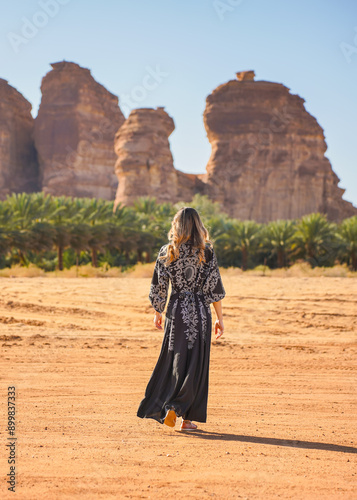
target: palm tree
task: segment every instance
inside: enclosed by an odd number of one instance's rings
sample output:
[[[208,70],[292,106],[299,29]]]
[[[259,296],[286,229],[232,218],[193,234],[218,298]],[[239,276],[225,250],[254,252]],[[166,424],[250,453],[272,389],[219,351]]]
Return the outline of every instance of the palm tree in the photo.
[[[34,236],[31,232],[31,228],[33,224],[41,220],[42,212],[42,207],[46,196],[42,193],[30,194],[24,193],[19,194],[13,194],[7,197],[4,203],[6,208],[11,212],[11,226],[8,233],[11,247],[16,249],[20,262],[27,267],[28,263],[28,260],[25,254],[32,249]]]
[[[77,214],[75,205],[70,197],[60,196],[62,197],[55,197],[51,198],[51,202],[44,207],[48,210],[44,213],[44,217],[52,223],[55,232],[53,242],[57,250],[58,262],[58,269],[63,271],[63,252],[70,242],[70,227],[71,221]]]
[[[55,236],[55,230],[52,224],[45,222],[35,222],[29,231],[29,241],[31,241],[31,250],[36,253],[40,253],[41,251],[48,250],[52,249]]]
[[[18,261],[23,265],[26,266],[30,265],[26,255],[28,251],[30,251],[32,247],[32,241],[31,232],[27,230],[15,229],[13,230],[9,230],[8,235],[10,247],[15,250],[18,257]]]
[[[42,219],[42,208],[45,196],[41,193],[32,194],[22,193],[20,194],[13,194],[7,197],[5,203],[10,210],[12,215],[12,228],[22,230],[29,229],[34,222]]]
[[[340,244],[339,253],[341,257],[341,260],[346,260],[353,270],[357,272],[357,216],[354,216],[347,219],[343,220],[337,230],[336,234],[339,244]]]
[[[295,250],[296,254],[300,254],[313,265],[318,265],[324,262],[328,262],[333,259],[335,250],[335,240],[336,226],[328,221],[325,214],[317,213],[312,213],[301,218],[296,227],[292,249]]]
[[[108,234],[109,228],[108,224],[102,223],[103,224],[94,224],[89,226],[90,230],[90,236],[88,241],[88,245],[91,250],[92,262],[92,267],[98,267],[98,251],[103,251],[108,241]]]
[[[5,256],[10,249],[10,241],[8,235],[8,231],[5,229],[1,227],[0,228],[0,257]]]
[[[295,233],[295,222],[288,220],[279,220],[268,223],[264,228],[263,233],[262,248],[268,251],[271,256],[277,256],[277,267],[280,268],[287,265],[287,259],[292,249],[294,235]]]
[[[9,227],[11,224],[11,212],[9,207],[4,203],[0,202],[0,256],[4,255],[4,257],[11,248],[9,236]]]
[[[137,245],[137,251],[138,259],[141,263],[143,259],[144,254],[146,262],[150,262],[154,251],[157,247],[162,245],[166,238],[167,233],[169,229],[174,210],[171,204],[167,203],[158,204],[155,198],[149,197],[140,197],[135,201],[133,208],[136,214],[136,225],[138,238]]]
[[[75,251],[76,255],[76,259],[77,277],[78,275],[78,271],[80,252],[89,249],[89,241],[91,237],[91,225],[84,223],[70,223],[69,228],[69,244],[71,248]]]
[[[223,237],[225,240],[226,251],[232,255],[236,254],[238,251],[241,255],[241,264],[242,270],[246,270],[248,266],[248,260],[250,256],[254,254],[260,243],[260,240],[262,225],[252,221],[243,221],[232,219],[228,223],[227,231]]]
[[[229,217],[225,214],[214,214],[206,219],[202,216],[202,220],[209,233],[209,238],[214,244],[215,251],[220,264],[229,264],[226,260],[226,251],[230,246],[230,242],[228,237],[227,239],[227,233],[229,230]]]
[[[92,261],[92,267],[98,267],[98,259],[97,252],[103,250],[103,249],[107,243],[108,237],[108,226],[106,225],[113,215],[113,210],[114,202],[108,202],[104,200],[92,198],[93,199],[83,198],[81,201],[81,207],[78,214],[82,222],[87,222],[90,226],[90,231],[91,235],[88,241],[88,244],[91,251]]]
[[[143,213],[148,215],[152,215],[156,214],[158,205],[155,197],[138,197],[134,202],[133,207],[136,213]]]
[[[105,200],[101,199],[91,198],[83,198],[79,200],[80,208],[80,215],[83,221],[90,223],[92,225],[106,221],[110,219],[113,213],[114,201],[109,202]],[[77,201],[78,204],[78,198]]]
[[[9,204],[6,202],[1,202],[0,200],[0,227],[1,227],[5,228],[10,226],[12,218],[12,212],[11,212]]]
[[[107,247],[109,251],[117,251],[122,252],[133,246],[134,241],[139,239],[135,237],[135,226],[136,220],[135,213],[127,207],[123,206],[119,203],[116,210],[113,215],[112,219],[108,223],[108,242]]]
[[[141,231],[139,223],[138,216],[133,208],[125,206],[119,203],[113,215],[113,221],[110,225],[108,235],[108,247],[109,251],[113,251],[118,250],[124,253],[127,264],[130,262],[129,254],[137,249],[140,238]],[[112,226],[112,223],[115,227],[115,230]]]
[[[207,195],[203,195],[196,193],[192,199],[191,203],[188,203],[181,201],[175,204],[175,208],[176,208],[175,212],[181,208],[181,207],[189,205],[190,207],[194,208],[199,212],[202,219],[208,220],[212,217],[217,216],[222,216],[220,205],[218,202],[213,202]]]

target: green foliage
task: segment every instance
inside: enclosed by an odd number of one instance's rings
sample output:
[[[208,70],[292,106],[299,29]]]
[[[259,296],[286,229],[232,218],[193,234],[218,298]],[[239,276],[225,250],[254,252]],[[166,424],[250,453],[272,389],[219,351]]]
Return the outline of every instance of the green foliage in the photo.
[[[231,219],[226,223],[225,232],[220,235],[220,239],[221,245],[223,245],[222,252],[228,265],[239,266],[244,270],[251,266],[255,267],[255,256],[259,247],[261,240],[262,225],[252,221],[243,221],[235,219]]]
[[[269,223],[262,229],[262,240],[261,245],[263,252],[266,251],[267,255],[267,259],[279,268],[288,266],[289,257],[292,253],[294,240],[294,236],[296,231],[296,224],[294,221],[286,220],[278,220]]]
[[[339,258],[341,262],[347,262],[347,264],[351,266],[354,271],[357,271],[357,216],[355,216],[344,220],[341,224],[337,229],[336,233],[336,237],[339,244],[338,251]]]
[[[179,202],[175,204],[175,209],[173,215],[181,208],[188,206],[194,208],[199,212],[202,219],[209,219],[215,216],[224,216],[221,212],[220,206],[218,202],[213,202],[205,195],[203,195],[196,193],[190,203],[183,202]]]
[[[293,250],[295,250],[295,254],[301,256],[313,266],[320,265],[328,266],[333,265],[336,254],[336,240],[335,236],[336,230],[336,225],[328,221],[324,214],[316,213],[312,213],[301,218],[297,225],[294,239]]]
[[[221,212],[219,203],[212,203],[207,196],[196,194],[190,203],[158,203],[155,198],[139,197],[131,208],[119,204],[114,211],[114,203],[103,200],[85,198],[55,197],[42,193],[26,194],[12,194],[0,203],[0,268],[19,264],[23,266],[34,264],[46,271],[88,264],[106,267],[120,266],[126,268],[140,262],[150,262],[155,259],[157,251],[166,241],[173,216],[182,206],[191,206],[198,210],[213,242],[220,265],[251,269],[266,264],[270,267],[287,267],[301,258],[313,266],[331,266],[337,261],[347,264],[357,271],[357,216],[346,219],[339,224],[330,223],[324,214],[317,213],[307,215],[296,221],[280,220],[264,224],[234,219]]]

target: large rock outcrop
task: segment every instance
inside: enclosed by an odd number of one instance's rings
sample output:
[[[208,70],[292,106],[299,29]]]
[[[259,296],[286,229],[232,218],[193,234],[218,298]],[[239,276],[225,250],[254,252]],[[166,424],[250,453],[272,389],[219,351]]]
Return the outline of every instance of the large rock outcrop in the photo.
[[[35,149],[33,139],[34,120],[31,114],[32,106],[16,89],[9,85],[6,80],[0,78],[0,199],[4,199],[9,193],[30,192],[38,190],[38,169]]]
[[[212,152],[205,174],[187,174],[175,169],[168,139],[174,128],[174,121],[161,107],[136,109],[125,119],[118,105],[118,98],[93,79],[89,70],[70,62],[63,61],[52,64],[52,70],[41,80],[42,99],[35,125],[31,113],[31,104],[15,89],[0,78],[0,199],[12,192],[30,192],[40,190],[55,195],[83,196],[101,198],[129,205],[141,196],[153,196],[160,202],[190,201],[195,193],[208,194],[211,200],[219,202],[223,210],[233,217],[264,222],[279,219],[293,219],[317,211],[326,213],[330,220],[338,221],[357,213],[357,208],[341,198],[345,190],[338,187],[339,180],[325,154],[327,148],[322,128],[304,107],[304,100],[280,83],[254,80],[254,71],[237,72],[237,80],[218,86],[207,99],[204,121]]]
[[[35,125],[35,142],[38,153],[42,186],[44,192],[54,195],[64,195],[82,197],[94,197],[110,200],[114,198],[117,186],[117,180],[114,172],[115,156],[113,149],[114,135],[125,119],[118,105],[118,98],[94,80],[89,70],[81,67],[75,63],[63,61],[51,65],[53,69],[41,80],[42,99]]]
[[[344,190],[338,187],[339,179],[333,171],[329,161],[325,156],[326,146],[323,130],[314,117],[307,112],[304,106],[304,99],[289,92],[288,88],[281,84],[265,81],[254,81],[254,71],[236,73],[238,78],[220,86],[207,97],[204,115],[204,123],[212,149],[205,178],[207,185],[206,192],[212,200],[219,202],[224,210],[234,217],[264,222],[280,219],[295,219],[312,212],[324,212],[330,220],[338,221],[346,217],[357,214],[357,209],[350,203],[342,199]]]
[[[168,138],[175,128],[173,119],[160,107],[156,109],[148,108],[135,109],[131,112],[128,118],[119,130],[115,137],[115,151],[118,156],[115,169],[119,182],[115,202],[115,207],[120,203],[129,205],[133,203],[137,197],[144,196],[155,197],[158,202],[176,202],[180,200],[191,200],[196,192],[202,191],[203,185],[196,175],[182,173],[174,168],[173,161]]]

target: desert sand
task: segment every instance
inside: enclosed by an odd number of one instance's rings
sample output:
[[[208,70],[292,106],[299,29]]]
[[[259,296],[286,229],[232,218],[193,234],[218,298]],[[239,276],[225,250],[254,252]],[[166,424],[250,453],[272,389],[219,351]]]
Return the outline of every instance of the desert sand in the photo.
[[[223,301],[225,334],[219,341],[212,340],[208,418],[194,433],[180,433],[179,422],[173,430],[150,419],[138,419],[136,412],[160,350],[162,333],[153,327],[153,312],[148,300],[150,279],[133,277],[113,278],[0,278],[1,392],[1,498],[34,500],[43,499],[181,498],[254,499],[357,499],[356,377],[357,282],[355,278],[311,277],[263,277],[223,272],[222,277],[228,295]],[[9,470],[5,445],[7,438],[7,386],[16,386],[17,485],[15,494],[8,491],[5,476]]]

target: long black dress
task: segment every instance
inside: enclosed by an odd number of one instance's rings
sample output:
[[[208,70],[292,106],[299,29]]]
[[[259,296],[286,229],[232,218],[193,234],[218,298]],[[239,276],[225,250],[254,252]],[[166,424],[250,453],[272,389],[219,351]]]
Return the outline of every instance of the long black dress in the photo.
[[[163,260],[159,260],[159,256],[165,254],[166,246],[161,247],[157,258],[150,288],[149,299],[155,310],[162,313],[166,304],[169,284],[171,280],[171,293],[165,317],[163,342],[158,360],[147,386],[144,398],[139,405],[137,416],[143,418],[152,418],[163,424],[168,409],[174,408],[176,415],[188,420],[206,422],[208,393],[210,350],[212,323],[210,303],[219,301],[225,297],[225,292],[221,278],[215,253],[212,247],[206,244],[205,254],[206,262],[198,264],[198,249],[192,246],[190,240],[180,246],[178,259],[166,267]]]

